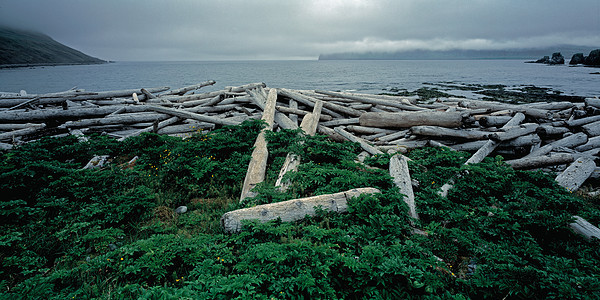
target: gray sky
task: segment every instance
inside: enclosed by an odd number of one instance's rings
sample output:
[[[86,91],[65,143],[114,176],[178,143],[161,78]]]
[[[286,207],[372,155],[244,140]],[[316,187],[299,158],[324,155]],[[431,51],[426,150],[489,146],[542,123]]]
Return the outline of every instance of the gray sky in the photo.
[[[0,24],[40,31],[69,46],[104,60],[201,60],[272,59],[315,59],[323,53],[428,49],[500,49],[520,47],[541,47],[565,44],[600,47],[600,0],[321,0],[170,0],[0,0]]]

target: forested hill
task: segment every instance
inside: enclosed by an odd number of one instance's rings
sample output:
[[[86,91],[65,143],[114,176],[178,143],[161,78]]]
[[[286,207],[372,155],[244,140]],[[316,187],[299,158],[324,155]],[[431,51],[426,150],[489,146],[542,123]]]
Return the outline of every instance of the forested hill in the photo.
[[[15,29],[4,27],[0,27],[0,66],[15,65],[44,65],[67,64],[92,64],[105,63],[106,61],[93,57],[87,55],[79,51],[57,42],[47,35],[40,33]]]

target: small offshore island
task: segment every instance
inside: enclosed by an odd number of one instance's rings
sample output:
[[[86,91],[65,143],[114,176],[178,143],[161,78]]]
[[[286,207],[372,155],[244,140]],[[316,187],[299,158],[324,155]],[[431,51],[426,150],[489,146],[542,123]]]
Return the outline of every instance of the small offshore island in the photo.
[[[7,68],[37,66],[60,65],[91,64],[99,64],[108,62],[85,54],[58,42],[46,35],[41,33],[5,27],[0,27],[0,68]]]

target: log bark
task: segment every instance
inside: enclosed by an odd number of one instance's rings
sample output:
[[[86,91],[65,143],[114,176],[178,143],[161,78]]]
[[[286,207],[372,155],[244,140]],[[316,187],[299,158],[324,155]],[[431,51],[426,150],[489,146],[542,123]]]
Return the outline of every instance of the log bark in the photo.
[[[267,123],[267,127],[262,130],[258,135],[254,145],[254,148],[242,188],[242,191],[240,197],[240,202],[242,202],[248,197],[252,197],[257,194],[251,190],[258,184],[264,181],[268,156],[267,143],[265,139],[265,132],[272,130],[274,122],[275,109],[277,97],[277,92],[275,89],[271,89],[267,97],[262,119]]]
[[[303,219],[307,215],[312,216],[316,215],[316,208],[319,207],[324,210],[342,213],[347,212],[348,203],[353,198],[365,194],[373,194],[380,193],[379,189],[371,188],[359,188],[333,194],[322,195],[285,201],[270,204],[260,205],[228,212],[221,217],[221,224],[225,232],[230,233],[239,232],[242,228],[242,220],[257,220],[261,222],[267,222],[271,220],[281,219],[284,222],[291,222]]]
[[[564,171],[555,178],[559,185],[564,187],[571,192],[577,191],[582,184],[587,180],[595,169],[596,165],[593,158],[587,157],[579,157]]]
[[[407,161],[408,159],[404,156],[400,154],[396,154],[390,158],[389,167],[389,171],[390,175],[393,179],[394,183],[398,188],[401,194],[405,195],[404,200],[407,205],[409,209],[409,216],[415,219],[420,219],[416,211],[415,198],[412,186],[412,182],[408,167]]]
[[[504,125],[513,117],[509,116],[483,116],[478,120],[480,125],[484,127],[499,127]]]
[[[423,111],[419,112],[400,112],[396,113],[374,112],[368,112],[361,115],[359,119],[361,126],[381,127],[404,128],[408,128],[414,126],[428,125],[431,126],[438,126],[452,128],[461,126],[463,118],[461,113],[457,112],[452,113],[432,111]]]
[[[598,116],[593,116],[581,118],[580,119],[570,120],[566,121],[565,124],[570,127],[576,127],[595,122],[600,121],[600,115],[596,115]]]
[[[597,122],[590,123],[582,126],[582,130],[589,136],[600,136],[600,121],[595,121]]]
[[[354,125],[350,125],[346,127],[349,131],[351,131],[360,134],[376,134],[381,133],[388,134],[395,133],[398,131],[396,130],[385,129],[374,127],[358,126]]]
[[[343,137],[352,142],[354,142],[359,143],[362,149],[366,151],[372,155],[383,154],[383,152],[372,146],[362,139],[355,136],[346,131],[341,127],[337,127],[333,129],[335,130],[334,131]]]
[[[335,97],[348,99],[355,100],[360,102],[365,103],[376,105],[382,105],[392,107],[401,108],[399,109],[414,111],[427,110],[427,109],[412,105],[402,103],[401,100],[397,102],[380,99],[370,98],[371,97],[358,96],[336,92],[317,90],[314,91],[317,93]]]
[[[548,125],[541,125],[536,131],[540,136],[544,137],[548,137],[562,135],[570,131],[568,128]]]
[[[575,222],[571,223],[569,226],[573,231],[584,236],[589,240],[593,238],[598,239],[600,239],[600,229],[597,227],[593,225],[586,220],[578,216],[574,216]]]
[[[549,153],[554,149],[560,147],[573,148],[580,145],[585,144],[588,140],[587,134],[582,133],[578,133],[566,137],[543,146],[533,151],[525,157],[528,158],[543,155]]]
[[[187,111],[180,110],[156,106],[147,106],[152,110],[162,113],[168,114],[170,115],[188,119],[198,120],[199,121],[222,125],[237,125],[240,123],[220,118],[213,117],[199,114]]]
[[[436,126],[414,126],[410,129],[412,134],[427,136],[436,137],[446,138],[450,137],[466,139],[475,140],[487,139],[491,133],[477,130],[460,130],[452,129]]]
[[[600,148],[600,136],[596,136],[589,139],[587,143],[576,147],[575,150],[581,152],[590,150],[596,148]]]
[[[515,169],[531,169],[544,167],[548,166],[565,164],[570,163],[574,161],[573,155],[565,153],[557,153],[547,156],[542,156],[526,157],[518,159],[505,161],[510,166]]]

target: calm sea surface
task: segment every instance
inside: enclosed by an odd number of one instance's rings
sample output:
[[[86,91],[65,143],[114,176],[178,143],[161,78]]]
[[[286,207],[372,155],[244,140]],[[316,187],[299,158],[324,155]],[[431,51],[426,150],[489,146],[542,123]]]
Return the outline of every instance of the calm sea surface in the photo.
[[[550,66],[535,64],[527,64],[520,60],[395,60],[393,61],[225,61],[203,62],[120,62],[98,65],[64,66],[6,69],[0,69],[0,92],[18,92],[25,89],[28,93],[42,93],[63,91],[75,87],[92,91],[99,91],[167,86],[177,88],[209,80],[215,80],[218,84],[202,89],[209,91],[256,82],[264,82],[270,87],[282,87],[296,89],[317,89],[354,91],[366,93],[382,93],[384,89],[395,88],[413,90],[423,87],[425,83],[436,83],[449,82],[471,84],[501,84],[509,86],[532,85],[551,88],[571,95],[588,96],[600,96],[600,75],[590,73],[598,72],[600,69],[582,67]]]

